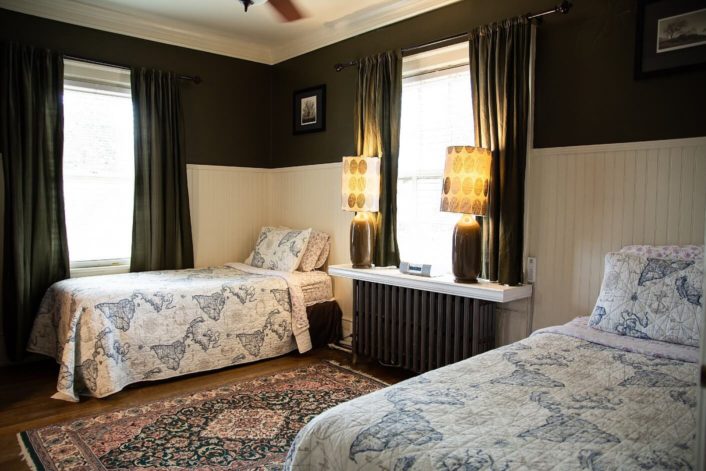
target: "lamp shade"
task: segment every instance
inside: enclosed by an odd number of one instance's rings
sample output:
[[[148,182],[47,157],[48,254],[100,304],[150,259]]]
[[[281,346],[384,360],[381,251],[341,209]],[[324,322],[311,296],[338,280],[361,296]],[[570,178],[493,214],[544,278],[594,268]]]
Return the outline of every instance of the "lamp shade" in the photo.
[[[469,146],[453,146],[447,148],[441,202],[441,211],[486,216],[488,208],[488,198],[491,163],[491,152],[486,149]]]
[[[343,157],[342,173],[341,202],[343,210],[350,211],[358,211],[377,212],[379,208],[380,178],[380,159],[376,157]]]

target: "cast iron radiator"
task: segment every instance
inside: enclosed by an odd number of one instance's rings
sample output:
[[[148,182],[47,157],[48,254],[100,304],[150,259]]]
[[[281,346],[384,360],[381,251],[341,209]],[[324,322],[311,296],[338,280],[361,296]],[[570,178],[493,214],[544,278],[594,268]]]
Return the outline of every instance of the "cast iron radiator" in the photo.
[[[385,365],[396,366],[418,372],[424,372],[459,361],[494,348],[495,340],[495,304],[491,302],[364,281],[353,280],[353,353],[374,359]]]

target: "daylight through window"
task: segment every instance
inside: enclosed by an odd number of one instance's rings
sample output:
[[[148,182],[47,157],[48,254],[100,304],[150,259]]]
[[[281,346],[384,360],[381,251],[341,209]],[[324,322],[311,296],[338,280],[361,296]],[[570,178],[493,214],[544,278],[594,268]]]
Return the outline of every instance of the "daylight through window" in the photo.
[[[446,148],[450,145],[474,145],[470,75],[468,65],[468,47],[464,43],[405,58],[402,99],[401,136],[399,160],[397,199],[398,208],[397,221],[397,233],[402,261],[417,263],[431,263],[449,271],[451,266],[452,229],[461,215],[450,213],[444,213],[439,210]]]
[[[65,70],[64,103],[64,191],[67,234],[72,268],[94,266],[128,264],[131,252],[134,187],[134,159],[133,118],[129,71],[66,60]]]

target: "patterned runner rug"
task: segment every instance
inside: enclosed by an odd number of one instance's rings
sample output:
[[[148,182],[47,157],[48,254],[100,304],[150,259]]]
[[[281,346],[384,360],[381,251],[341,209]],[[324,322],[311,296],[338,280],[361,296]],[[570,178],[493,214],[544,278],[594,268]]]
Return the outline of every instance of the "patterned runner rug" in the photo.
[[[338,404],[386,386],[381,382],[326,362],[277,373],[212,389],[153,402],[140,406],[86,417],[68,422],[21,432],[18,436],[25,458],[34,469],[77,469],[88,470],[148,468],[152,470],[193,468],[223,470],[277,469],[281,465],[296,434],[314,416]]]

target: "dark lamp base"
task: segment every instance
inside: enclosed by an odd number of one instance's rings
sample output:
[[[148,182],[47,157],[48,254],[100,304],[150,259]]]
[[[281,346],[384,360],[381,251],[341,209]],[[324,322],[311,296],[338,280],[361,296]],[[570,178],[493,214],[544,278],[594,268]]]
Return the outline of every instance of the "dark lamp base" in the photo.
[[[481,270],[481,253],[482,233],[481,228],[475,217],[471,215],[463,215],[454,228],[453,234],[452,261],[453,273],[455,277],[455,281],[459,283],[478,283],[477,278]]]
[[[372,268],[372,256],[374,248],[375,226],[373,215],[368,212],[358,212],[351,222],[350,235],[350,256],[353,268]]]
[[[467,279],[454,278],[454,282],[458,283],[469,284],[474,284],[478,283],[478,278],[476,277],[477,278]]]

